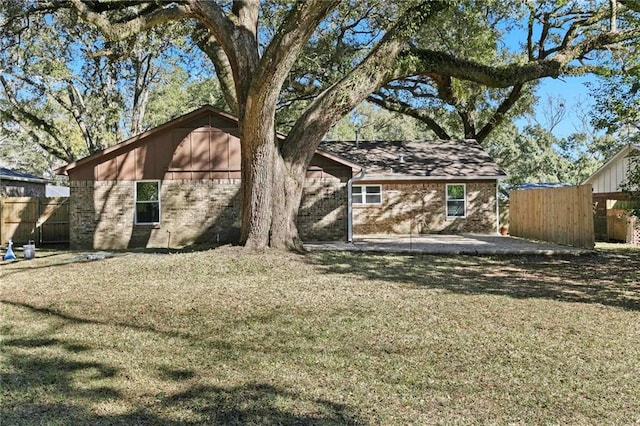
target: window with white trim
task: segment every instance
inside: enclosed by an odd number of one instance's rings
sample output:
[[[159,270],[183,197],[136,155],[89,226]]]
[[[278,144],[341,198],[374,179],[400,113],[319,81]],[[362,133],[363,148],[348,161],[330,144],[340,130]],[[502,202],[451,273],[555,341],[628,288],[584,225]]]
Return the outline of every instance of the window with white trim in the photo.
[[[446,218],[466,217],[466,188],[465,184],[446,184]]]
[[[370,205],[381,204],[382,200],[382,196],[381,185],[361,185],[357,186],[352,186],[352,203],[360,205]]]
[[[135,181],[135,224],[155,224],[160,223],[160,181]]]

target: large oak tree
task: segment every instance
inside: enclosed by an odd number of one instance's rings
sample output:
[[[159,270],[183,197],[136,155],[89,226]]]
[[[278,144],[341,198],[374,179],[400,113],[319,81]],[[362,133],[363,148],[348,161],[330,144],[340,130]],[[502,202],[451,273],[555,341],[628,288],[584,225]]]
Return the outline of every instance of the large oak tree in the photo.
[[[618,49],[636,41],[640,32],[625,16],[638,12],[621,0],[610,0],[587,5],[583,2],[565,2],[558,9],[553,2],[525,2],[523,18],[534,22],[529,27],[532,32],[541,31],[538,38],[528,37],[524,49],[529,54],[515,60],[484,60],[449,51],[418,36],[424,29],[447,25],[447,20],[438,21],[446,13],[462,14],[473,13],[479,8],[474,1],[456,2],[437,0],[392,3],[382,2],[352,3],[351,9],[360,11],[383,10],[375,21],[354,19],[357,28],[375,28],[378,32],[340,71],[335,79],[325,82],[312,76],[297,78],[290,73],[306,47],[335,22],[340,12],[338,0],[268,3],[270,13],[262,13],[258,0],[235,1],[230,4],[201,0],[178,0],[170,2],[141,1],[57,0],[50,2],[35,2],[32,8],[72,7],[83,20],[94,25],[110,40],[124,40],[167,22],[182,21],[194,26],[194,40],[213,62],[230,106],[238,114],[242,153],[242,191],[243,199],[241,243],[252,248],[268,246],[289,249],[300,247],[296,226],[296,217],[301,198],[306,167],[326,132],[355,106],[385,85],[408,77],[425,76],[434,81],[467,80],[486,86],[517,91],[529,81],[591,69],[590,55],[599,55],[614,46]],[[303,109],[291,124],[285,140],[275,138],[275,117],[284,84],[302,83],[314,87]],[[271,18],[269,32],[258,24],[267,17]]]

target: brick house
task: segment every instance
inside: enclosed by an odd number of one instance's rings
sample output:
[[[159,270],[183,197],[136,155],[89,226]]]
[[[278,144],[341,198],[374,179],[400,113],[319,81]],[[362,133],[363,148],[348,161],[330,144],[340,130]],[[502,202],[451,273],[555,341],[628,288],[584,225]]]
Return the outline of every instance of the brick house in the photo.
[[[365,171],[364,176],[357,177],[352,189],[353,234],[466,233],[498,233],[498,210],[497,195],[498,181],[507,176],[475,140],[440,140],[435,141],[393,141],[363,142],[347,141],[325,142],[319,148],[361,166]]]
[[[240,143],[236,118],[209,106],[204,106],[167,123],[61,168],[56,172],[69,175],[70,193],[71,248],[113,249],[135,247],[173,247],[202,242],[238,240],[240,224]],[[302,238],[308,240],[345,240],[348,236],[350,211],[349,192],[353,191],[353,221],[356,233],[409,232],[407,211],[421,219],[419,232],[496,232],[496,182],[504,173],[484,155],[475,159],[462,159],[461,166],[455,166],[453,157],[434,163],[420,173],[420,164],[437,145],[406,143],[402,149],[407,149],[404,166],[398,167],[395,151],[379,158],[381,172],[377,171],[368,155],[363,159],[355,153],[364,152],[365,145],[345,142],[324,142],[316,152],[308,169],[298,220],[298,228]],[[477,144],[465,140],[464,145],[472,146],[474,155],[482,151]],[[467,148],[459,148],[455,155],[465,153]],[[357,181],[365,168],[365,180]]]

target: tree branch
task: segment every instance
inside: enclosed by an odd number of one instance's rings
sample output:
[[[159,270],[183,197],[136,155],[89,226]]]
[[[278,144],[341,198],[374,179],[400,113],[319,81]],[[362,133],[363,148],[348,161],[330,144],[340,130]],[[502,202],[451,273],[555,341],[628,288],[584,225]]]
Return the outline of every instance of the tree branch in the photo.
[[[502,88],[513,86],[545,77],[557,77],[564,73],[570,62],[584,57],[587,53],[605,48],[616,43],[640,39],[640,28],[616,33],[602,33],[586,39],[559,52],[551,58],[537,60],[523,64],[514,63],[500,66],[487,65],[441,52],[425,49],[412,48],[404,52],[399,56],[398,65],[395,72],[394,79],[400,79],[408,76],[432,74],[439,74],[476,82],[489,87]]]
[[[393,65],[406,42],[416,27],[424,23],[448,6],[447,1],[429,1],[407,9],[364,60],[354,68],[352,72],[330,87],[317,97],[297,121],[289,133],[286,143],[281,146],[281,155],[299,170],[304,170],[324,134],[348,112],[384,83],[393,80],[392,73]]]
[[[391,99],[383,96],[378,93],[367,96],[368,101],[388,110],[400,113],[414,118],[426,124],[436,135],[440,139],[447,140],[451,138],[447,131],[443,128],[430,116],[426,110],[414,108],[409,104],[396,99]]]
[[[192,35],[197,45],[207,56],[213,64],[219,81],[222,92],[228,107],[234,114],[238,115],[238,102],[235,87],[232,67],[228,57],[221,45],[208,31],[202,24],[198,24],[195,31]]]
[[[1,121],[10,121],[16,123],[43,149],[50,154],[64,161],[70,162],[75,160],[75,156],[69,147],[64,144],[60,138],[56,128],[51,124],[20,107],[13,95],[8,89],[4,77],[0,76],[8,100],[18,113],[20,117],[13,114],[6,110],[0,110],[0,116],[4,119]],[[58,146],[51,146],[43,142],[36,132],[36,130],[42,130],[52,138]]]
[[[484,126],[476,133],[475,138],[477,142],[482,143],[494,129],[504,121],[509,111],[522,96],[523,84],[518,84],[513,87],[506,98],[501,103]]]
[[[87,2],[80,0],[69,0],[82,19],[94,25],[110,40],[123,40],[141,32],[149,28],[171,21],[182,19],[193,16],[189,8],[184,5],[179,3],[175,3],[163,8],[155,8],[133,16],[129,20],[117,23],[111,22],[98,5],[103,5],[103,3]],[[119,5],[116,1],[113,5]]]
[[[298,57],[300,52],[319,24],[334,7],[338,4],[340,0],[315,0],[296,3],[276,32],[263,55],[253,81],[260,86],[260,91],[256,85],[251,89],[263,92],[264,102],[276,102],[282,85],[288,76],[289,71]],[[264,88],[264,83],[268,78],[270,82],[269,87]]]

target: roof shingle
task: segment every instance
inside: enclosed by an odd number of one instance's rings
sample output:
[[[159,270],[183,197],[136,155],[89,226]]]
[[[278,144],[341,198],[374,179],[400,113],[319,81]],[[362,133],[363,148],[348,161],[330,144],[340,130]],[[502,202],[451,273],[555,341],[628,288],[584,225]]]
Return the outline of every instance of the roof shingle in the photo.
[[[30,174],[17,171],[3,167],[0,167],[0,178],[5,180],[24,181],[40,183],[45,183],[50,181],[50,180]]]
[[[459,177],[463,178],[502,177],[507,175],[475,140],[436,140],[434,141],[358,141],[325,141],[319,146],[320,150],[336,155],[365,168],[368,176],[381,176],[390,177],[394,176],[431,177]]]

